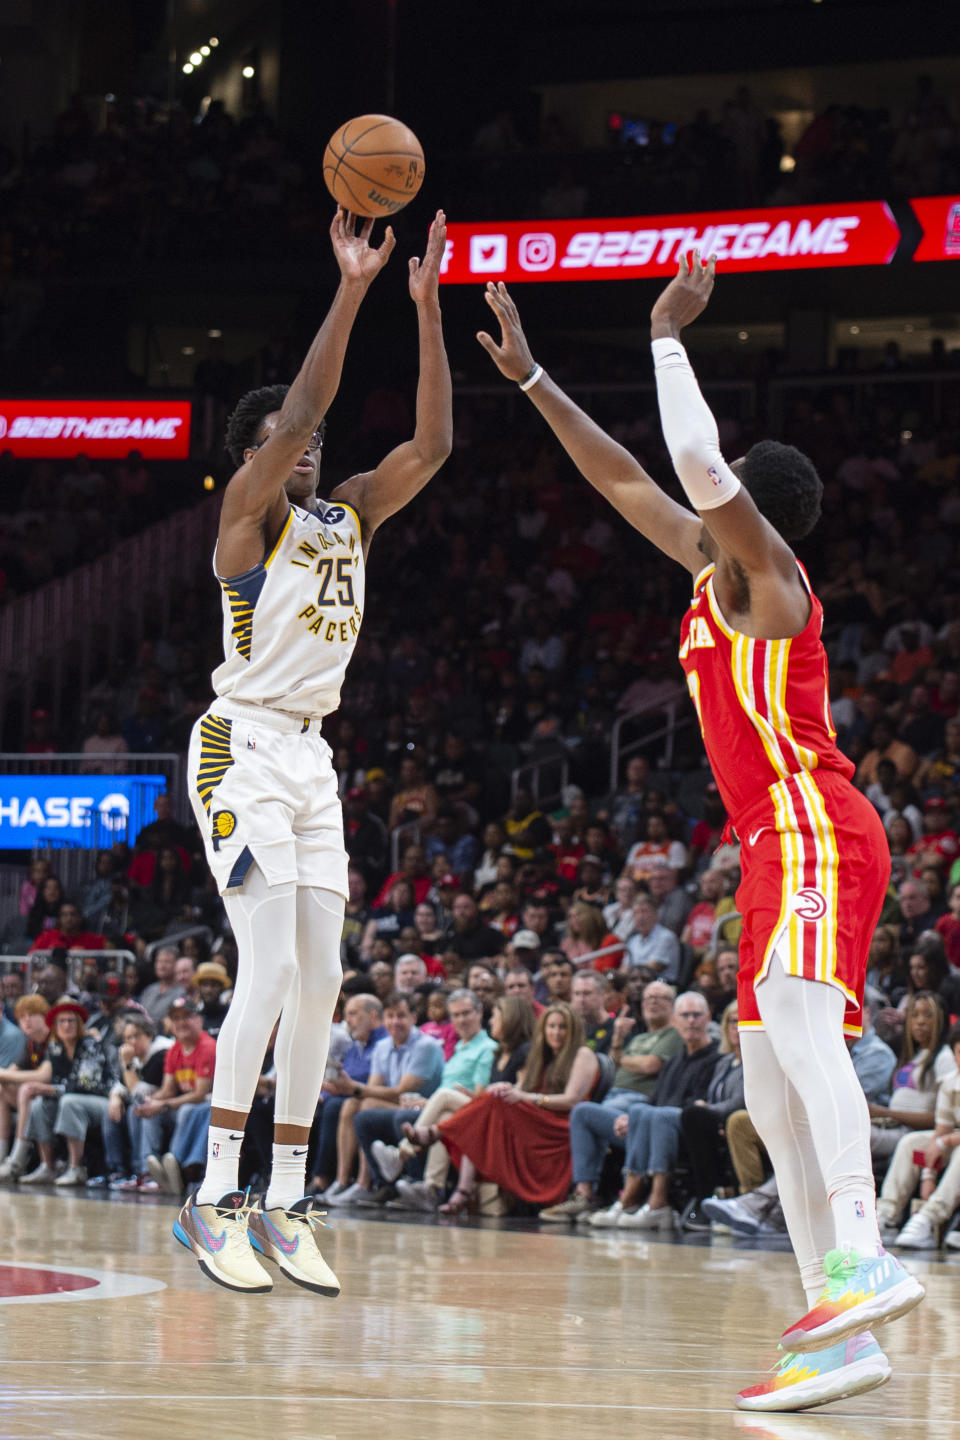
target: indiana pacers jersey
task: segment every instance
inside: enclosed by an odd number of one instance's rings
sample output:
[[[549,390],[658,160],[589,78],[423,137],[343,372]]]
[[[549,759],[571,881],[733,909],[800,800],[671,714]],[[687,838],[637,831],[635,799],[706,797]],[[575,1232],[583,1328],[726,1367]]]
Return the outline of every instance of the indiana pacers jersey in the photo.
[[[260,706],[319,719],[337,709],[344,677],[359,633],[364,603],[364,566],[359,519],[354,511],[343,503],[320,503],[319,514],[293,506],[269,557],[238,577],[218,578],[222,589],[224,661],[213,673],[212,684],[218,697],[251,706]]]
[[[710,565],[696,578],[692,602],[682,622],[679,656],[696,710],[705,746],[717,784],[734,824],[763,793],[795,774],[821,769],[833,771],[850,780],[855,766],[838,750],[829,707],[826,655],[821,640],[823,613],[802,566],[798,566],[812,603],[809,619],[799,635],[781,640],[750,637],[729,627],[713,594],[714,565]]]

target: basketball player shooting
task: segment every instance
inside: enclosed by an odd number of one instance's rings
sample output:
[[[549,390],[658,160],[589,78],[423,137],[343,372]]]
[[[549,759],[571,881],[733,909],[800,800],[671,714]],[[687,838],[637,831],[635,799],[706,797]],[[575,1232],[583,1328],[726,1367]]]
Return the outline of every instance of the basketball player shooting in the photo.
[[[348,877],[342,819],[330,749],[320,733],[321,719],[335,710],[364,612],[364,564],[376,529],[417,494],[448,458],[452,441],[451,385],[442,332],[438,280],[447,227],[441,210],[431,226],[423,261],[409,260],[409,292],[417,307],[420,364],[415,433],[369,472],[352,476],[324,500],[318,494],[325,414],[338,389],[348,339],[361,302],[395,246],[390,228],[378,249],[369,243],[373,227],[338,209],[330,230],[341,284],[292,386],[270,386],[245,394],[229,419],[225,444],[237,467],[225,493],[213,566],[222,591],[224,660],[211,677],[216,699],[193,730],[188,765],[190,797],[238,947],[238,975],[230,1010],[218,1039],[205,1179],[180,1213],[173,1231],[211,1279],[235,1291],[267,1291],[273,1281],[257,1255],[273,1260],[292,1281],[322,1295],[337,1295],[340,1287],[316,1243],[318,1219],[304,1193],[308,1139],[322,1085],[332,1017],[341,982],[340,943]],[[244,1128],[272,1028],[277,1020],[275,1129],[271,1179],[266,1195],[248,1207],[238,1187],[239,1157]]]
[[[904,1314],[923,1299],[923,1287],[881,1245],[875,1206],[868,1109],[843,1037],[860,1035],[867,954],[890,875],[889,849],[874,807],[850,783],[855,768],[838,749],[829,711],[826,655],[820,639],[823,611],[789,545],[809,534],[819,518],[823,486],[810,460],[791,446],[763,440],[730,466],[720,452],[717,426],[697,383],[679,335],[707,307],[716,266],[694,254],[660,296],[652,312],[652,350],[663,431],[678,477],[697,516],[664,494],[631,456],[589,419],[534,361],[506,286],[489,283],[484,296],[502,328],[499,345],[484,331],[477,338],[505,376],[520,383],[586,479],[642,534],[694,576],[692,602],[682,622],[680,656],[715,777],[741,842],[742,882],[735,898],[743,920],[737,997],[748,1110],[771,1158],[809,1310],[784,1333],[774,1378],[737,1396],[743,1409],[797,1410],[872,1389],[890,1377],[890,1367],[869,1329]]]

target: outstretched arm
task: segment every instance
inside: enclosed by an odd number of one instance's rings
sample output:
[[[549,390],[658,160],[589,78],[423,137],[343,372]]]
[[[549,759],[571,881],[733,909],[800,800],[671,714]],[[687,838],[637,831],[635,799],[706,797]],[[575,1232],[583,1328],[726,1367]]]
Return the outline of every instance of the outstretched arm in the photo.
[[[281,528],[289,507],[284,486],[338,390],[347,343],[363,297],[373,279],[384,266],[396,242],[390,226],[378,250],[368,245],[374,222],[369,219],[357,233],[357,218],[338,209],[331,225],[331,239],[341,274],[340,284],[329,311],[283,403],[277,425],[260,448],[245,452],[244,462],[229,482],[222,507],[217,554],[218,571],[227,576],[241,573],[263,559],[264,546]]]
[[[379,524],[406,505],[444,464],[452,449],[452,397],[449,367],[444,345],[439,297],[439,273],[446,242],[446,217],[441,209],[431,225],[423,261],[413,256],[410,261],[409,292],[417,307],[419,335],[420,369],[416,407],[416,425],[413,439],[393,449],[373,471],[351,477],[334,491],[332,497],[352,505],[360,519],[365,553]]]
[[[703,264],[698,250],[693,252],[692,266],[682,254],[677,275],[660,296],[651,314],[651,334],[662,428],[678,478],[723,554],[741,566],[748,576],[774,570],[796,579],[796,565],[791,550],[760,512],[721,453],[716,422],[700,390],[680,338],[681,329],[704,311],[715,283],[715,256]]]
[[[635,529],[694,574],[702,568],[705,559],[697,548],[701,527],[695,515],[665,495],[629,452],[608,435],[543,371],[526,392],[585,479],[614,506]],[[484,297],[500,323],[501,341],[498,345],[486,331],[476,337],[505,377],[520,384],[541,369],[535,364],[520,322],[517,308],[504,283],[488,283]]]

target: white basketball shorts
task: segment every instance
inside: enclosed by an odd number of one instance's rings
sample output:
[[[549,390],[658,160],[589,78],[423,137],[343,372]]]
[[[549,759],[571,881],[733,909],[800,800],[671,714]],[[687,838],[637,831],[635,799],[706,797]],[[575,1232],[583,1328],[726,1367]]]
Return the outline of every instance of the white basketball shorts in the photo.
[[[347,865],[341,808],[330,748],[319,732],[319,721],[219,699],[193,727],[188,756],[188,793],[204,840],[207,859],[221,893],[240,888],[251,865],[256,861],[270,886],[286,883],[325,888],[347,899]]]

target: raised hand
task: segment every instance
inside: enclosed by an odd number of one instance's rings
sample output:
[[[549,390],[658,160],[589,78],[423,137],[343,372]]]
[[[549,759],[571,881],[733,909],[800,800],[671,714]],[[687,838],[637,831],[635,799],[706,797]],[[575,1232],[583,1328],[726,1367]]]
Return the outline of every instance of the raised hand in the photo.
[[[417,256],[409,259],[409,289],[411,297],[417,304],[438,302],[439,275],[446,244],[446,218],[443,210],[438,210],[429,230],[426,249],[422,262]]]
[[[383,242],[377,249],[369,244],[374,224],[373,218],[366,219],[358,233],[359,217],[338,207],[330,228],[331,240],[343,280],[369,285],[386,263],[395,245],[395,237],[391,226],[387,226]]]
[[[499,346],[486,331],[477,332],[477,339],[493,360],[503,375],[516,382],[523,381],[534,368],[535,364],[520,322],[518,311],[503,282],[487,282],[484,298],[499,321],[501,332],[501,341]]]
[[[654,306],[651,315],[651,327],[654,338],[679,335],[680,330],[698,317],[706,307],[714,285],[716,262],[716,255],[703,262],[699,250],[694,250],[691,262],[685,253],[681,255],[677,274],[661,294]]]

